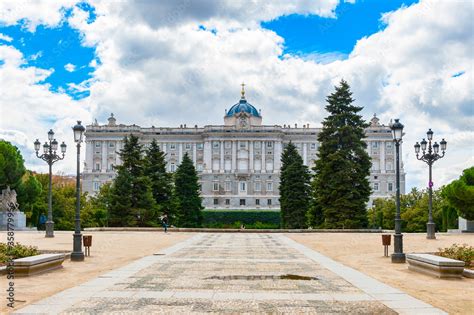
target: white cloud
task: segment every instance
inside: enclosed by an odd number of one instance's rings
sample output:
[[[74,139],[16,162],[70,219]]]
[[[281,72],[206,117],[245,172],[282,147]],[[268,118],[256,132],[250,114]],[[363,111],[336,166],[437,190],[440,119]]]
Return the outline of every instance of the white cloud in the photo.
[[[202,1],[199,8],[193,2],[185,0],[174,5],[165,1],[153,8],[145,2],[95,2],[97,17],[95,23],[87,23],[88,14],[76,7],[68,22],[83,33],[83,45],[96,46],[97,59],[92,79],[83,84],[69,86],[80,91],[90,85],[91,96],[79,102],[68,99],[67,103],[77,110],[66,114],[69,123],[64,125],[68,133],[74,117],[82,115],[90,124],[93,116],[104,122],[111,111],[115,113],[119,123],[162,126],[222,123],[224,111],[239,99],[239,83],[246,81],[248,101],[262,109],[264,124],[309,124],[317,127],[325,116],[325,98],[343,77],[351,84],[357,104],[365,107],[363,114],[369,119],[375,111],[384,123],[398,116],[405,125],[403,156],[409,186],[424,186],[427,180],[426,166],[414,158],[413,144],[421,139],[428,128],[433,128],[437,140],[444,136],[448,142],[447,156],[435,163],[435,185],[442,184],[459,176],[463,168],[473,164],[473,122],[472,63],[473,59],[472,8],[469,3],[426,1],[384,15],[383,20],[387,25],[384,30],[359,40],[350,55],[344,59],[329,55],[312,58],[288,55],[282,56],[284,39],[273,32],[261,28],[258,23],[294,13],[332,16],[337,2],[318,1],[276,2],[251,2],[243,8],[238,1]],[[31,91],[44,88],[31,83],[17,88]],[[64,95],[50,93],[51,102],[56,104]],[[33,95],[23,94],[11,99],[19,103]],[[25,129],[24,133],[33,140],[35,133]],[[14,70],[25,76],[29,68]],[[43,122],[40,135],[50,127]],[[201,30],[199,24],[217,32]],[[16,130],[13,122],[5,130]],[[47,114],[54,116],[55,110],[51,107]],[[451,76],[462,71],[466,73],[457,77]],[[67,166],[69,170],[75,169],[72,163]],[[30,82],[34,76],[28,73]],[[321,57],[327,61],[321,64]]]
[[[0,33],[0,40],[7,41],[7,42],[11,42],[13,39],[13,38],[7,35]]]
[[[74,72],[76,68],[77,67],[73,64],[69,63],[64,66],[64,67],[66,71],[70,72]]]

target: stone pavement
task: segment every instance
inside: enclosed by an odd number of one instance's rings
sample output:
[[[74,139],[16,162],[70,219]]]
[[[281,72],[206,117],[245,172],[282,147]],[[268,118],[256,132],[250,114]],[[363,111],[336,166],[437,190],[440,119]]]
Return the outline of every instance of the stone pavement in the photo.
[[[183,314],[202,313],[252,313],[391,314],[445,314],[444,312],[359,272],[334,261],[280,234],[241,234],[216,233],[212,234],[200,234],[152,256],[145,257],[123,267],[102,275],[95,279],[72,288],[18,310],[16,314],[96,314],[179,313]]]

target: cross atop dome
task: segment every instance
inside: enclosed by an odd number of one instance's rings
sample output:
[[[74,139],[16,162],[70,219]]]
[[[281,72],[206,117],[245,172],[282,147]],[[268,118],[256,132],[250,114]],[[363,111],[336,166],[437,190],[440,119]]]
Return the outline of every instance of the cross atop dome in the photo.
[[[243,83],[241,83],[241,88],[242,86],[241,91],[241,99],[245,99],[245,92],[244,88],[245,84]]]

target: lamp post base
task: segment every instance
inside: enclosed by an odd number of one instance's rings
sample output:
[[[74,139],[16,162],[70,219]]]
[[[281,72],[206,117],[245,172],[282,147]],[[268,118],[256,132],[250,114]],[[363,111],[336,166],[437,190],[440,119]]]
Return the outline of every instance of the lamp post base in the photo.
[[[54,222],[52,221],[47,221],[45,224],[45,237],[48,238],[53,238],[54,236]]]
[[[405,263],[406,261],[406,257],[404,253],[393,253],[391,256],[391,262],[394,263]]]
[[[433,222],[429,223],[427,223],[427,239],[436,239],[435,232],[435,223]]]
[[[82,252],[72,252],[71,255],[71,261],[84,261],[84,253]]]
[[[73,236],[73,251],[71,254],[71,261],[84,261],[84,254],[82,251],[82,234],[80,233],[74,233]]]

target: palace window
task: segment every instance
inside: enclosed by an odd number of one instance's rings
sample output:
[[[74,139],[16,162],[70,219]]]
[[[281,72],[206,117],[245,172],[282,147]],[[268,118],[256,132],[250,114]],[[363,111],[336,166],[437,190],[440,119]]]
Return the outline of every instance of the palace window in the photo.
[[[226,205],[230,205],[230,199],[225,199],[225,203]]]
[[[109,142],[109,148],[114,148],[115,146],[116,145],[112,142]]]
[[[260,199],[256,199],[255,202],[257,206],[260,205]]]
[[[239,147],[242,149],[246,149],[247,147],[247,142],[245,141],[240,141],[239,143]]]
[[[256,182],[255,185],[255,191],[259,191],[257,192],[261,191],[261,183],[260,182]]]
[[[213,141],[213,148],[219,148],[219,142],[217,141]]]
[[[218,198],[214,198],[213,200],[213,204],[216,205],[218,205]]]
[[[378,142],[376,141],[372,141],[372,148],[378,148]]]
[[[254,144],[255,148],[258,149],[261,147],[261,143],[258,141],[257,140]]]
[[[170,166],[170,170],[171,172],[175,172],[176,168],[176,166],[173,162]]]
[[[232,142],[230,141],[225,141],[225,147],[226,149],[230,149],[232,145]]]
[[[100,182],[93,182],[93,190],[95,191],[99,191],[100,189]]]
[[[230,181],[226,181],[225,184],[225,191],[231,191],[231,183]]]
[[[175,150],[176,148],[176,144],[170,144],[170,150]]]
[[[374,189],[374,191],[379,191],[379,183],[374,183],[373,187]]]
[[[239,186],[241,192],[245,192],[246,190],[246,182],[241,182],[240,181]]]
[[[240,199],[240,206],[245,206],[246,204],[246,200],[244,199]]]
[[[267,199],[267,205],[271,206],[272,204],[272,199]]]
[[[315,150],[316,148],[316,143],[311,143],[311,150]]]
[[[393,190],[393,183],[388,183],[388,191],[392,192]]]
[[[185,145],[185,149],[188,150],[192,149],[191,148],[191,144],[190,143],[186,143]]]
[[[203,143],[197,143],[196,146],[198,150],[202,150],[203,148]]]
[[[272,182],[268,182],[267,185],[267,191],[273,191],[273,183]]]
[[[219,183],[213,183],[213,191],[218,191],[219,189]]]
[[[95,169],[96,171],[100,171],[101,168],[100,163],[96,163],[95,165]]]
[[[101,142],[97,141],[95,143],[95,147],[98,148],[102,147],[101,146]]]

